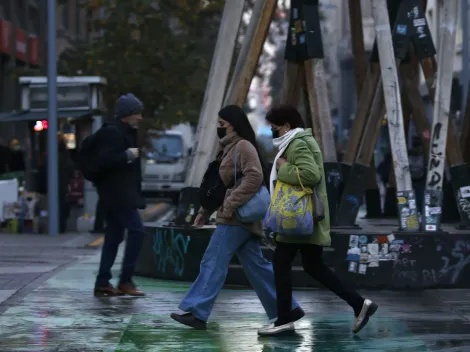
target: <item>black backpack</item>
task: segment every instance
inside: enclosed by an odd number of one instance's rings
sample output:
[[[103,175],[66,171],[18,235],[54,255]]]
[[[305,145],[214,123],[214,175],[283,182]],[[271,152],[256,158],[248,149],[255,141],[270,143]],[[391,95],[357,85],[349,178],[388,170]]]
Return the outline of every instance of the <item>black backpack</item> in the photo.
[[[96,151],[95,147],[97,138],[96,133],[88,136],[81,142],[78,153],[77,158],[77,164],[79,169],[82,173],[85,179],[93,183],[97,183],[100,179],[101,171],[96,160]]]
[[[199,192],[200,204],[204,209],[213,210],[217,209],[221,207],[225,198],[227,188],[223,182],[220,176],[219,172],[220,166],[222,159],[222,152],[220,152],[216,159],[210,163],[204,175],[203,179],[201,183]]]

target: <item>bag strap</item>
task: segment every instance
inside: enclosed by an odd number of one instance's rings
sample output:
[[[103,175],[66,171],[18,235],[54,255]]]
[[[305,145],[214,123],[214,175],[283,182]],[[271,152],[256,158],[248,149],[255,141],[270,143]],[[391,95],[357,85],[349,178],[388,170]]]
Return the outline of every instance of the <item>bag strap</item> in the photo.
[[[234,172],[235,182],[235,186],[237,183],[237,172],[238,156],[238,151],[235,145],[234,158]]]
[[[306,189],[303,184],[301,180],[299,168],[296,165],[296,171],[299,182],[301,187],[304,192],[308,194],[312,194],[313,192],[313,191],[309,189],[309,190]]]

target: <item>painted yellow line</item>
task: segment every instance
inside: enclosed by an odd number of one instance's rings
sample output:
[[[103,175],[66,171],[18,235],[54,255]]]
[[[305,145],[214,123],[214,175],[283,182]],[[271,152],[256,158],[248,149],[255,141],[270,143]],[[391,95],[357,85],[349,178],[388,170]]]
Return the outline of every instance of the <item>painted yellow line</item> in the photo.
[[[144,217],[147,216],[160,209],[165,205],[167,204],[165,203],[158,203],[146,209],[142,212],[142,214]]]
[[[100,236],[88,244],[87,243],[87,247],[97,247],[103,244],[104,242],[104,235],[102,235]]]
[[[142,216],[145,217],[162,208],[166,203],[158,203],[146,209],[142,212]],[[100,235],[99,237],[93,240],[93,241],[86,245],[86,247],[97,247],[103,244],[104,242],[104,235]]]

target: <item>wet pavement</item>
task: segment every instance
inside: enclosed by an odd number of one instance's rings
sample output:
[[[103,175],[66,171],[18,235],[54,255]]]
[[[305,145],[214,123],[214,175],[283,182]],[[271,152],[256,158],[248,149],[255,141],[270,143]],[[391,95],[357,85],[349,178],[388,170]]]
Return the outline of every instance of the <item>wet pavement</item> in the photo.
[[[0,304],[14,295],[18,297],[30,291],[29,287],[41,282],[65,265],[69,264],[85,255],[95,252],[85,247],[97,237],[90,234],[69,234],[56,237],[44,235],[12,234],[8,234],[0,233]],[[3,308],[0,305],[0,314]]]
[[[352,313],[344,303],[328,292],[321,290],[296,292],[296,296],[307,313],[306,318],[297,323],[297,333],[277,338],[257,338],[256,329],[266,323],[267,318],[254,292],[250,290],[224,289],[217,300],[207,331],[195,331],[180,325],[169,318],[169,314],[174,311],[188,288],[189,284],[137,278],[136,283],[148,293],[147,297],[141,298],[120,297],[108,298],[96,298],[91,295],[99,257],[98,250],[85,256],[80,252],[79,261],[54,270],[50,277],[19,298],[10,298],[0,305],[0,352],[24,351],[29,352],[75,352],[180,351],[237,351],[302,351],[335,352],[384,351],[388,352],[425,351],[470,352],[470,290],[447,290],[397,292],[385,291],[372,291],[363,293],[380,304],[379,310],[365,329],[356,337],[351,332],[353,321]]]

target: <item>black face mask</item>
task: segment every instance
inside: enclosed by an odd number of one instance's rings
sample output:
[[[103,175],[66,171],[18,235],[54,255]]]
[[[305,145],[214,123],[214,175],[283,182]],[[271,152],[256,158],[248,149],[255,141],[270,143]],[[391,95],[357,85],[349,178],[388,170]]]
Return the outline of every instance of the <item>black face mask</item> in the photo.
[[[224,138],[225,137],[227,132],[226,133],[226,128],[224,127],[218,127],[217,130],[217,134],[220,139]]]
[[[273,139],[279,138],[280,136],[279,130],[274,129],[270,129],[272,130],[272,135]]]

